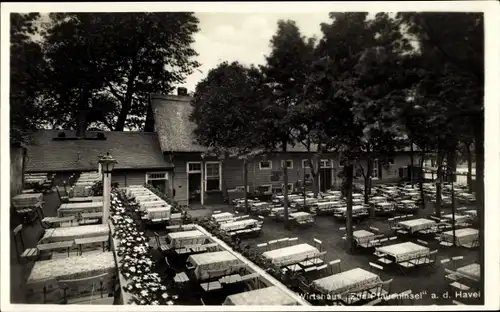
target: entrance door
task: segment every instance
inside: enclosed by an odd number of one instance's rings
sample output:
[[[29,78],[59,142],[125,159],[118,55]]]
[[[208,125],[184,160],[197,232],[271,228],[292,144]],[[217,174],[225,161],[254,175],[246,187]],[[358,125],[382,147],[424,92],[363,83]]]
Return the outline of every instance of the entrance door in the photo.
[[[331,175],[332,169],[330,168],[320,168],[319,171],[320,186],[320,190],[321,192],[325,192],[327,190],[331,189],[332,181],[332,173]]]
[[[201,203],[201,173],[189,173],[188,176],[188,180],[189,204]]]

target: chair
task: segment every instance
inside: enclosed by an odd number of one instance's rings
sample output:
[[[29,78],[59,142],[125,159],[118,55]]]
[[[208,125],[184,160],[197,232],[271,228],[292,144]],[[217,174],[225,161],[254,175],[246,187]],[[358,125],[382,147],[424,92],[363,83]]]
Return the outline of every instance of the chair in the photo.
[[[338,273],[342,272],[341,267],[341,259],[338,259],[330,261],[328,265],[329,265],[331,274],[334,274],[334,269],[333,271],[334,266],[337,267],[337,273]]]
[[[19,264],[21,261],[25,261],[29,262],[34,261],[38,258],[40,254],[38,249],[36,248],[25,248],[22,232],[23,227],[20,223],[13,231],[13,235],[14,243],[16,251],[16,256],[18,260]],[[23,253],[22,251],[21,255],[18,249],[20,241],[22,249]],[[19,237],[19,243],[18,241],[18,236]]]
[[[313,238],[314,243],[314,247],[316,247],[321,253],[322,249],[322,241],[315,238]]]
[[[390,279],[386,281],[382,281],[382,282],[377,284],[376,287],[372,288],[368,290],[371,295],[379,298],[383,298],[387,297],[390,292],[393,279]]]
[[[379,233],[380,231],[378,228],[374,227],[369,227],[369,229],[376,233]]]
[[[100,299],[104,298],[104,281],[108,274],[109,273],[104,273],[99,275],[83,278],[77,279],[63,280],[59,280],[59,284],[61,289],[63,289],[63,304],[81,304],[87,301],[93,301],[94,291],[95,287],[98,282],[100,288],[96,289],[100,292]],[[74,296],[76,297],[70,297],[68,293],[68,289],[79,289],[83,284],[90,286],[92,286],[91,295],[84,297]]]
[[[48,279],[30,284],[30,288],[28,289],[26,294],[28,303],[41,303],[45,304],[51,302],[59,302],[59,297],[54,300],[48,300],[48,294],[56,289],[57,284],[57,280],[53,278]],[[42,298],[39,298],[40,290],[41,292]]]
[[[410,289],[399,293],[396,297],[395,295],[396,305],[413,305],[413,300],[411,294],[412,294],[412,290]]]
[[[69,197],[67,193],[65,186],[64,189],[64,195],[61,195],[60,186],[56,186],[56,191],[58,195],[58,197],[61,203],[68,203],[69,201]]]
[[[370,268],[372,271],[376,269],[377,270],[383,271],[384,268],[381,266],[377,264],[370,262],[369,261]]]
[[[392,236],[394,237],[391,237],[390,236],[389,241],[392,241],[397,240],[397,236]]]
[[[461,256],[456,256],[451,258],[452,264],[452,266],[454,270],[457,268],[457,262],[461,261],[465,257]]]
[[[154,232],[156,242],[158,247],[162,253],[164,253],[168,251],[170,249],[168,245],[167,244],[162,242],[158,233],[156,232]]]
[[[416,239],[417,243],[422,244],[420,245],[428,246],[428,242],[426,241],[422,241],[424,240],[417,239],[417,241]]]

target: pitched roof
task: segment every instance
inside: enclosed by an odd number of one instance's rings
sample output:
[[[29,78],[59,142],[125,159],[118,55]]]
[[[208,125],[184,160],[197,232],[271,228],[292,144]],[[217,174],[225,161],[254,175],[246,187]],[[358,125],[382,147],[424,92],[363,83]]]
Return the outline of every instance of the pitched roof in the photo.
[[[162,152],[204,152],[209,149],[196,143],[194,135],[195,124],[189,120],[189,116],[192,110],[192,108],[190,104],[192,97],[188,96],[162,95],[155,94],[151,96],[151,105],[153,113],[155,125],[155,130],[158,134],[160,144]]]
[[[54,140],[60,132],[65,132],[67,138],[75,136],[75,132],[66,130],[40,130],[31,134],[32,142],[27,147],[27,156],[25,166],[26,172],[76,171],[97,170],[99,156],[108,152],[118,161],[114,169],[166,169],[174,167],[165,160],[159,145],[156,133],[136,132],[120,132],[104,131],[105,140],[87,140],[83,139],[67,140]],[[86,136],[95,138],[98,132],[94,131],[87,131]]]
[[[151,94],[150,99],[155,125],[155,130],[158,134],[161,150],[168,153],[179,152],[207,152],[209,148],[199,145],[196,141],[194,134],[195,124],[189,120],[189,116],[192,110],[190,103],[193,97],[187,96]],[[294,145],[290,144],[286,147],[288,152],[307,152],[306,147],[299,142]],[[311,152],[317,151],[317,144],[311,144]],[[410,147],[405,147],[403,151],[410,151]],[[414,144],[415,151],[420,150]]]

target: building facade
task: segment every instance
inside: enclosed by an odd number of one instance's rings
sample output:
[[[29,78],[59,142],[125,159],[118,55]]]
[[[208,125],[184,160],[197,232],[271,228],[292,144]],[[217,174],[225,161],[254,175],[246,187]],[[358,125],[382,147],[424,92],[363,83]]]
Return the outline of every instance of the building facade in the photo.
[[[171,162],[174,168],[172,172],[168,173],[168,180],[172,181],[171,188],[168,192],[177,201],[182,204],[208,204],[222,202],[222,190],[244,190],[244,172],[243,161],[239,159],[230,159],[222,160],[212,156],[207,156],[208,149],[196,143],[193,133],[195,125],[188,120],[192,108],[190,104],[191,97],[183,94],[179,95],[155,95],[150,96],[154,125],[154,130],[158,135],[161,149],[166,161]],[[248,191],[252,193],[256,192],[269,194],[282,191],[283,185],[283,165],[288,167],[288,189],[294,192],[298,181],[311,178],[311,172],[307,160],[312,154],[300,145],[287,147],[288,153],[275,153],[271,156],[258,156],[248,162]],[[408,151],[401,151],[390,158],[388,164],[379,164],[378,159],[374,161],[372,173],[373,183],[397,182],[404,178],[406,174],[401,170],[410,164],[410,157]],[[339,155],[334,153],[330,153],[321,160],[318,172],[320,190],[336,189],[340,186],[341,180],[338,175],[342,170]],[[414,165],[418,167],[419,159],[415,152]],[[367,168],[367,162],[362,160],[360,163],[363,168]]]

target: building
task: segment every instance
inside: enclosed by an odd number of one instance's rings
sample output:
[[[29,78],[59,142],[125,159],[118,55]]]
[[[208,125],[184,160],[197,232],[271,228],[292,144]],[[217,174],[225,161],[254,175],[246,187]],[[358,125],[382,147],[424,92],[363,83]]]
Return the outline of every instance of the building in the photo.
[[[195,125],[188,120],[192,108],[190,104],[191,98],[182,92],[180,95],[151,95],[150,99],[154,124],[154,130],[158,135],[161,151],[167,161],[173,164],[174,170],[168,173],[168,179],[172,181],[172,189],[170,193],[175,196],[175,200],[183,204],[212,203],[221,201],[223,188],[244,190],[243,169],[243,161],[238,159],[231,159],[221,160],[214,156],[208,156],[208,149],[196,143],[193,133]],[[287,147],[288,153],[274,153],[272,157],[260,156],[249,162],[248,169],[248,192],[255,192],[260,191],[270,194],[274,192],[281,192],[283,185],[282,165],[288,165],[288,189],[293,192],[297,182],[311,173],[307,161],[311,154],[301,145]],[[393,182],[400,181],[404,176],[401,170],[410,164],[410,159],[408,151],[403,151],[395,154],[387,165],[381,165],[375,160],[372,174],[374,183],[381,182]],[[340,186],[341,180],[337,177],[342,168],[338,154],[333,154],[328,158],[322,159],[319,171],[319,184],[321,190],[336,188]],[[414,163],[418,167],[418,157],[415,152]],[[361,164],[366,169],[366,161]]]
[[[73,173],[98,170],[98,161],[100,156],[108,152],[118,161],[112,175],[112,183],[117,183],[122,186],[150,183],[165,191],[171,188],[168,182],[166,173],[174,168],[172,164],[163,159],[156,133],[136,132],[113,132],[107,131],[103,132],[87,131],[84,137],[76,138],[75,131],[59,130],[40,130],[32,133],[32,141],[27,147],[25,163],[25,172],[30,173],[42,172],[47,173],[56,173],[56,180],[61,181],[66,179]]]

